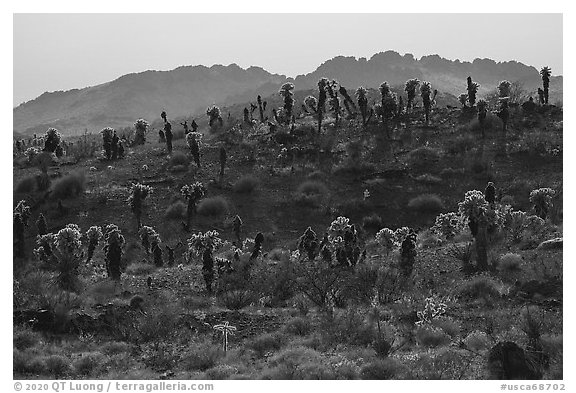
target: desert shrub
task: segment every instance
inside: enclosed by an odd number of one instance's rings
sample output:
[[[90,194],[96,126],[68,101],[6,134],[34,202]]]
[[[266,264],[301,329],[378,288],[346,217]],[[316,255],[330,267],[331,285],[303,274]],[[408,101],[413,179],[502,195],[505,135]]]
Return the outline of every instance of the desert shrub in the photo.
[[[434,194],[423,194],[411,199],[408,204],[408,207],[413,210],[420,212],[436,212],[440,211],[444,209],[444,205],[441,199],[438,195]]]
[[[44,359],[40,357],[29,352],[23,352],[17,349],[13,349],[13,371],[24,374],[31,374],[40,375],[46,373],[46,365]]]
[[[500,203],[503,205],[508,205],[514,207],[516,203],[514,197],[510,195],[505,195],[500,199]]]
[[[228,379],[233,375],[239,373],[237,368],[227,364],[221,364],[209,369],[205,373],[207,379],[214,380],[224,380]]]
[[[13,334],[13,342],[14,348],[19,350],[23,350],[34,347],[40,340],[39,334],[25,327],[18,327],[18,330],[15,330]]]
[[[492,343],[490,337],[484,332],[476,330],[470,333],[464,338],[463,342],[466,348],[476,351],[480,351],[489,348]]]
[[[208,216],[213,217],[220,216],[228,212],[228,202],[224,198],[220,196],[213,197],[204,199],[198,204],[197,211],[200,215]]]
[[[323,195],[329,193],[327,188],[322,182],[315,181],[309,180],[311,181],[305,181],[304,183],[300,184],[297,190],[298,193],[309,195]]]
[[[498,270],[504,273],[512,273],[521,270],[522,258],[519,254],[511,253],[506,253],[500,257],[498,265]]]
[[[72,367],[77,375],[86,376],[95,376],[99,371],[100,366],[104,363],[105,356],[99,352],[90,352],[86,353],[82,353],[80,358],[77,359],[72,362]]]
[[[118,355],[119,354],[127,353],[130,351],[130,347],[127,343],[118,341],[110,341],[112,342],[107,342],[101,345],[100,347],[100,351],[104,354],[110,356]]]
[[[240,290],[232,290],[221,293],[218,295],[217,302],[218,304],[227,308],[231,310],[239,310],[249,306],[257,300],[256,294],[251,291],[247,290]]]
[[[451,155],[462,155],[471,150],[476,146],[477,142],[476,138],[470,134],[465,134],[463,135],[459,135],[454,138],[451,138],[446,144],[446,152]]]
[[[344,162],[338,165],[333,169],[332,173],[336,176],[359,176],[375,172],[376,166],[369,162],[353,162],[346,159]]]
[[[138,330],[140,334],[140,337],[143,342],[157,342],[170,337],[175,330],[179,314],[173,302],[169,302],[168,304],[162,304],[162,306],[155,306],[147,309],[147,314],[144,318],[140,318],[138,325]]]
[[[362,198],[349,198],[335,206],[336,211],[339,216],[344,216],[348,217],[364,213],[372,208],[372,204],[369,201]]]
[[[424,174],[417,177],[416,176],[416,181],[427,184],[440,184],[442,181],[442,179],[436,176],[434,176],[430,174]]]
[[[436,149],[427,146],[423,146],[413,150],[409,153],[408,157],[410,165],[416,169],[422,169],[428,167],[435,162],[440,158],[440,152]]]
[[[366,216],[362,219],[362,226],[364,229],[377,230],[381,229],[384,225],[382,219],[378,214],[374,213],[372,215]]]
[[[445,168],[440,171],[440,176],[443,178],[450,178],[455,177],[462,176],[466,173],[464,168],[453,168],[447,167],[449,168]]]
[[[195,343],[191,345],[187,352],[181,357],[180,363],[186,371],[191,371],[197,370],[204,371],[213,367],[214,367],[219,359],[224,356],[224,353],[219,345],[207,341],[205,342]]]
[[[19,181],[16,186],[15,189],[16,193],[30,193],[36,191],[37,181],[35,176],[27,176]]]
[[[445,333],[449,335],[453,340],[460,335],[461,330],[461,326],[458,322],[451,318],[444,316],[435,319],[432,323],[432,325],[440,329]]]
[[[210,298],[199,296],[190,295],[190,296],[181,297],[180,302],[181,307],[187,310],[196,310],[209,308],[212,306],[212,302]]]
[[[486,161],[481,159],[481,158],[476,157],[469,160],[468,165],[468,170],[473,174],[477,174],[475,175],[482,174],[488,172],[490,168],[490,164]]]
[[[260,357],[264,356],[270,352],[279,350],[286,342],[286,337],[278,332],[273,333],[266,333],[255,337],[246,343],[246,347],[254,351]]]
[[[186,215],[187,210],[187,206],[184,202],[180,201],[176,201],[167,207],[163,216],[167,219],[173,220],[178,219],[184,218]]]
[[[439,328],[435,328],[434,326],[422,326],[417,328],[415,336],[419,344],[429,348],[433,348],[449,344],[451,340],[449,335]]]
[[[295,317],[286,322],[284,329],[287,333],[301,336],[305,336],[309,334],[312,328],[310,321],[308,319],[301,317]]]
[[[386,380],[395,379],[402,370],[402,366],[397,360],[390,358],[380,359],[366,364],[361,368],[360,373],[361,379],[366,380]]]
[[[246,175],[237,180],[233,185],[233,191],[237,193],[243,194],[247,194],[251,193],[256,190],[259,186],[260,182],[255,176],[251,175]]]
[[[62,199],[71,198],[75,197],[79,195],[84,191],[85,185],[85,176],[83,172],[72,172],[60,178],[53,182],[51,189],[51,198],[56,199]]]
[[[364,316],[357,309],[349,308],[335,313],[331,321],[325,321],[322,327],[321,333],[327,337],[331,337],[331,342],[335,344],[342,343],[365,346],[372,344],[375,336],[375,332],[372,327],[364,322]]]
[[[464,281],[457,289],[458,295],[463,298],[474,299],[482,299],[499,298],[503,291],[502,284],[493,278],[486,275],[477,275],[468,280]]]
[[[125,273],[128,275],[139,276],[144,275],[148,275],[152,273],[156,270],[156,268],[153,264],[142,262],[134,262],[127,266]]]
[[[294,197],[294,200],[297,205],[304,207],[316,207],[320,206],[324,198],[328,192],[327,187],[323,183],[311,180],[308,180],[301,184],[298,188]]]
[[[58,379],[66,374],[70,369],[70,360],[62,355],[51,355],[45,358],[45,362],[47,371]]]
[[[286,349],[273,356],[269,361],[270,369],[264,371],[261,377],[264,379],[285,379],[289,380],[298,379],[334,379],[334,373],[332,369],[323,363],[321,354],[309,348],[301,347],[292,348]]]

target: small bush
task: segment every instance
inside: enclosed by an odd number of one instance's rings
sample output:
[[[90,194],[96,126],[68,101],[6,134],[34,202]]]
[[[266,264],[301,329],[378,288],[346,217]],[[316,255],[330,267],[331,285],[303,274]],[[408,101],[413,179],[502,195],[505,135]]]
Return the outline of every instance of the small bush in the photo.
[[[412,166],[416,168],[426,168],[431,164],[439,159],[440,155],[439,150],[429,147],[423,146],[411,151],[409,154],[409,161]]]
[[[209,369],[205,373],[207,379],[212,380],[224,380],[229,379],[233,375],[239,373],[237,368],[227,364],[221,364]]]
[[[24,330],[15,331],[13,335],[13,343],[14,347],[20,350],[23,350],[34,347],[40,340],[38,333],[32,331],[26,328],[22,329]]]
[[[320,182],[311,180],[309,181],[305,181],[304,183],[300,184],[297,190],[298,193],[309,195],[322,195],[327,194],[328,190],[324,184]]]
[[[309,348],[301,347],[297,347],[284,350],[273,356],[269,361],[271,368],[263,372],[262,379],[286,379],[290,380],[297,379],[334,379],[334,372],[330,367],[323,363],[321,354]]]
[[[237,180],[233,185],[233,191],[240,194],[248,194],[253,192],[260,186],[260,182],[255,176],[251,175],[246,175]]]
[[[501,295],[502,285],[491,277],[484,275],[478,275],[462,283],[457,290],[459,296],[464,298],[473,299],[480,299],[499,298]]]
[[[46,358],[45,361],[47,371],[58,379],[62,376],[66,374],[70,369],[70,363],[69,359],[63,356],[59,355],[51,355]]]
[[[200,342],[192,346],[186,354],[181,357],[180,364],[188,371],[192,371],[197,370],[204,371],[215,366],[217,362],[224,354],[219,345],[208,342]]]
[[[127,353],[130,351],[130,347],[127,343],[123,342],[113,341],[111,342],[107,342],[103,344],[100,348],[101,352],[109,356],[112,356],[120,354]]]
[[[364,229],[377,231],[383,228],[384,226],[382,218],[378,215],[378,214],[374,213],[372,215],[366,216],[362,219],[362,226]]]
[[[408,207],[413,210],[420,212],[438,212],[444,209],[444,205],[441,199],[438,195],[432,194],[423,194],[411,199],[408,204]]]
[[[491,346],[491,340],[486,333],[476,330],[469,334],[463,341],[464,345],[469,349],[477,351],[485,350]]]
[[[440,184],[442,181],[442,179],[438,177],[434,176],[430,174],[424,174],[417,177],[416,178],[417,181],[422,183],[429,184]]]
[[[35,191],[36,189],[37,181],[35,176],[27,176],[19,181],[15,189],[16,193],[30,193]]]
[[[169,160],[169,163],[170,167],[182,166],[186,167],[188,166],[190,161],[187,155],[181,152],[173,152]]]
[[[98,369],[102,363],[103,364],[105,357],[102,353],[98,352],[90,352],[86,353],[82,353],[80,358],[76,359],[72,364],[73,369],[77,375],[86,376],[95,376],[99,371]]]
[[[168,219],[172,220],[184,218],[186,216],[187,208],[186,204],[184,202],[180,201],[176,201],[167,207],[164,215],[166,219]]]
[[[416,338],[419,343],[424,346],[429,348],[433,348],[449,344],[451,340],[450,336],[441,329],[433,327],[419,327],[416,331]]]
[[[247,348],[248,348],[256,352],[257,356],[264,357],[267,353],[278,350],[284,345],[285,341],[285,336],[277,332],[273,333],[266,333],[256,337],[251,340],[246,344]]]
[[[85,187],[85,177],[84,173],[80,172],[72,172],[58,179],[52,184],[50,197],[54,199],[62,199],[71,198],[75,197],[79,195],[84,191]]]
[[[127,266],[125,273],[128,275],[139,276],[144,275],[148,275],[154,272],[156,268],[153,264],[142,262],[135,262]]]
[[[202,200],[198,205],[197,210],[200,215],[213,217],[220,216],[228,212],[228,202],[224,198],[220,196],[208,198]]]
[[[361,379],[366,380],[388,380],[395,379],[403,367],[395,360],[390,358],[386,358],[369,363],[365,365],[361,368],[360,373]]]
[[[498,270],[504,273],[511,273],[516,272],[521,270],[522,258],[520,255],[512,253],[508,253],[501,256],[498,265]]]
[[[449,140],[446,144],[446,152],[451,155],[462,155],[471,150],[476,146],[477,142],[477,138],[469,134],[461,135]]]
[[[441,170],[440,175],[443,178],[450,178],[455,177],[462,176],[466,173],[464,168],[457,168],[459,169],[447,167]]]
[[[257,300],[257,296],[252,291],[246,290],[230,290],[232,291],[227,291],[219,295],[217,299],[218,304],[227,308],[231,310],[239,310],[243,308],[247,307]]]
[[[39,375],[46,373],[46,365],[43,359],[28,352],[22,352],[14,348],[13,353],[13,371],[16,373]]]
[[[460,324],[456,321],[448,317],[443,316],[433,320],[432,324],[436,327],[440,329],[447,334],[453,339],[457,337],[460,334],[461,328]]]
[[[305,336],[309,334],[311,330],[311,324],[309,320],[305,318],[299,317],[295,317],[297,318],[293,318],[286,322],[284,329],[287,333],[301,336]]]

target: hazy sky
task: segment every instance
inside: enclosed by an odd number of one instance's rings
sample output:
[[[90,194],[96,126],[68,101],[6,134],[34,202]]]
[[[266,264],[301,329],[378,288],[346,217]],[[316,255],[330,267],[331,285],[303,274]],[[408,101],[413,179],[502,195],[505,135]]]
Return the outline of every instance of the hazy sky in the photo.
[[[14,14],[14,106],[36,97],[46,91],[65,90],[104,83],[127,73],[149,70],[168,70],[184,65],[237,64],[242,67],[257,65],[271,72],[291,76],[311,72],[325,60],[338,55],[369,57],[378,52],[389,50],[412,54],[417,57],[436,53],[445,58],[470,61],[476,58],[491,58],[497,61],[515,60],[538,67],[550,65],[554,75],[562,74],[562,14]]]

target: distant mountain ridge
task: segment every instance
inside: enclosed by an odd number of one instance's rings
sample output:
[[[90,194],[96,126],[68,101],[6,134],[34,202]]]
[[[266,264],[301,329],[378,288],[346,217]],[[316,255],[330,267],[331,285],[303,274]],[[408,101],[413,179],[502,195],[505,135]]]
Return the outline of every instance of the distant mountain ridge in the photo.
[[[433,87],[442,92],[458,95],[466,90],[466,77],[470,75],[480,86],[480,96],[493,89],[501,80],[520,81],[528,92],[532,93],[542,84],[537,68],[514,61],[496,62],[490,59],[476,59],[471,62],[444,59],[438,55],[424,56],[418,60],[411,54],[401,55],[393,50],[375,54],[370,59],[339,56],[326,61],[313,72],[293,78],[271,73],[259,67],[242,68],[236,65],[192,66],[182,66],[170,71],[148,71],[125,75],[113,81],[86,88],[46,93],[13,109],[14,132],[21,134],[42,133],[49,127],[56,127],[65,135],[80,134],[85,128],[96,131],[107,126],[118,127],[130,126],[138,117],[153,121],[164,108],[171,118],[200,113],[210,104],[231,105],[255,100],[258,93],[264,97],[275,93],[280,85],[287,81],[294,82],[296,90],[315,89],[319,78],[324,77],[335,79],[352,91],[359,86],[376,87],[385,80],[392,86],[399,86],[411,78],[430,81]],[[562,77],[558,76],[551,79],[551,101],[562,99]]]

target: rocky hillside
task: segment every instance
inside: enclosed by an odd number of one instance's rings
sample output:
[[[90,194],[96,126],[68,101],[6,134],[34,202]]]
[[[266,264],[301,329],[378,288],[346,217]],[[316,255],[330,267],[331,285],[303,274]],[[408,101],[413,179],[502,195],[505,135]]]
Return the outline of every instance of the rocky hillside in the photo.
[[[392,51],[377,53],[369,59],[339,56],[327,61],[309,74],[297,76],[294,80],[282,75],[272,74],[259,67],[251,67],[245,70],[234,64],[228,66],[216,65],[209,68],[204,66],[188,66],[169,71],[150,71],[126,75],[105,84],[62,92],[45,93],[34,100],[22,104],[14,109],[14,132],[20,134],[43,132],[49,127],[56,127],[65,135],[80,134],[86,127],[91,131],[96,131],[106,126],[119,127],[129,126],[138,118],[155,119],[163,108],[173,117],[201,115],[209,104],[230,105],[254,101],[258,94],[266,97],[276,92],[282,83],[289,80],[294,82],[297,90],[315,89],[319,78],[326,77],[337,80],[350,89],[362,86],[375,88],[384,80],[401,90],[405,80],[413,78],[430,81],[436,90],[456,96],[465,91],[465,82],[468,75],[481,84],[480,95],[491,92],[501,80],[520,81],[527,93],[534,94],[541,81],[537,68],[513,61],[498,63],[489,59],[476,59],[472,62],[451,61],[434,54],[417,59],[410,54],[401,55]],[[562,100],[562,76],[551,79],[550,96],[553,103]]]

